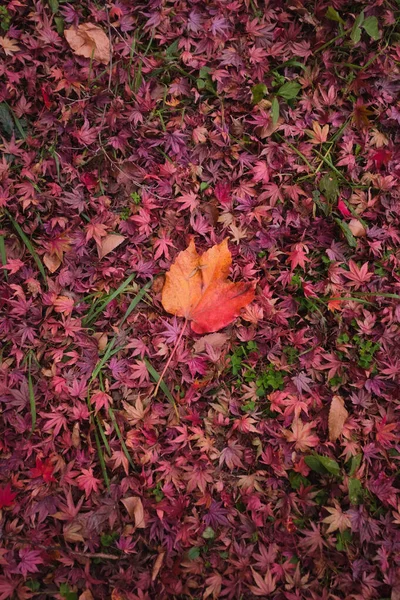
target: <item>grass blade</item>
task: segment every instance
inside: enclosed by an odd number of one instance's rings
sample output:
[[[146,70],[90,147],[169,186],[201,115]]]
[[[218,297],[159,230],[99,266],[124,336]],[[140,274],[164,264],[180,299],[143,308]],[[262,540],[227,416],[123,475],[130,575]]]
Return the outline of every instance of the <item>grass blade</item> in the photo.
[[[1,262],[3,266],[7,264],[7,260],[5,244],[4,236],[0,234],[0,256]],[[6,269],[4,269],[4,275],[7,282],[8,276],[8,274]]]
[[[113,411],[111,407],[110,407],[108,412],[112,422],[117,435],[120,441],[122,449],[129,463],[133,470],[136,470],[136,467],[130,455],[117,422]]]
[[[120,327],[124,324],[127,319],[137,305],[143,298],[152,284],[152,280],[148,281],[144,286],[131,302],[125,314],[120,323]]]
[[[102,472],[103,478],[107,488],[108,490],[110,487],[110,480],[108,476],[107,470],[102,450],[98,433],[96,429],[94,430],[95,436],[95,438],[98,454],[100,465]]]
[[[31,354],[29,354],[28,365],[28,386],[30,406],[31,418],[32,423],[31,426],[31,432],[33,433],[36,424],[37,416],[36,404],[33,384],[31,372]]]
[[[47,278],[45,270],[43,264],[35,250],[30,240],[24,232],[20,226],[12,216],[7,210],[4,211],[7,216],[20,237],[28,250],[32,256],[44,280],[44,282],[47,288]]]
[[[100,304],[96,309],[94,304],[86,316],[83,320],[83,325],[88,325],[92,323],[100,313],[104,311],[108,304],[116,298],[125,291],[134,278],[134,274],[130,274],[125,281]]]
[[[92,373],[89,385],[94,381],[99,374],[106,363],[109,359],[117,350],[113,350],[117,340],[117,335],[115,335],[110,341],[107,346],[105,352],[103,356],[96,366]],[[142,299],[151,285],[153,281],[149,281],[140,291],[131,302],[126,312],[120,323],[120,328],[137,305]]]
[[[179,415],[175,400],[172,394],[167,386],[164,381],[161,381],[160,388],[173,406],[177,415],[179,420]],[[160,375],[159,374],[147,358],[145,358],[144,361],[151,376],[156,383],[158,383],[160,379]]]

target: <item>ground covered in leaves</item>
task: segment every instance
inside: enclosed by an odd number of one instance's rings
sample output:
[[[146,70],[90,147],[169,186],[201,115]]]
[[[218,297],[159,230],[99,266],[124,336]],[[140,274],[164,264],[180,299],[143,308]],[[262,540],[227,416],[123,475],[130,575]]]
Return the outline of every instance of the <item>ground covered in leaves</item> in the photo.
[[[271,598],[275,600],[400,600],[399,432],[400,312],[400,134],[400,6],[395,0],[355,1],[168,0],[97,2],[6,0],[0,6],[0,126],[2,155],[0,165],[1,346],[0,365],[0,600],[31,598],[141,600]],[[205,337],[183,329],[183,319],[167,315],[161,304],[163,276],[178,253],[187,247],[192,234],[201,253],[228,237],[233,259],[232,280],[257,283],[255,299],[231,326]],[[63,33],[85,23],[102,29],[102,55],[79,56]],[[152,391],[177,341],[178,347],[156,397]]]

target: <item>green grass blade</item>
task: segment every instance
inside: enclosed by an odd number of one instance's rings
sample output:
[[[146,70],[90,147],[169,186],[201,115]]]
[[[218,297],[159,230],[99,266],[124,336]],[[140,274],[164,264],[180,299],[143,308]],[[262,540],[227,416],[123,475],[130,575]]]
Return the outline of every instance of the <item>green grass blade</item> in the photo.
[[[101,422],[98,416],[96,416],[96,421],[97,427],[107,452],[110,457],[111,455],[111,449],[110,447]]]
[[[113,350],[117,340],[116,334],[110,341],[107,346],[105,352],[103,356],[94,369],[90,380],[89,385],[94,381],[99,374],[106,363],[112,355],[116,353],[117,350]],[[131,302],[125,314],[120,323],[120,328],[137,305],[142,299],[151,285],[153,281],[149,281],[140,291]]]
[[[163,380],[160,385],[160,388],[173,406],[174,406],[175,410],[177,409],[175,400],[172,394],[167,386]],[[145,358],[144,361],[151,376],[156,383],[158,383],[160,376],[159,374],[147,358]]]
[[[116,342],[116,336],[114,336],[110,341],[107,346],[107,347],[103,356],[96,366],[92,373],[89,385],[94,381],[106,363],[110,357],[114,346]]]
[[[125,314],[120,323],[120,327],[123,325],[129,316],[143,298],[152,284],[152,280],[148,281],[144,286],[131,302]]]
[[[95,428],[94,434],[95,432],[95,438],[97,449],[100,465],[102,472],[103,478],[107,488],[108,490],[110,487],[110,480],[108,476],[107,470],[102,450],[98,433],[96,429]]]
[[[112,422],[117,435],[120,441],[122,449],[129,463],[133,470],[136,470],[136,467],[130,455],[117,422],[112,408],[110,407],[108,412]]]
[[[4,236],[0,234],[0,257],[2,265],[3,265],[7,264],[7,260],[5,244]],[[6,281],[8,278],[8,274],[6,269],[4,269],[4,274]]]
[[[5,213],[9,219],[28,250],[32,256],[44,280],[46,287],[47,285],[47,278],[45,270],[43,264],[35,250],[30,240],[23,231],[21,227],[7,210],[5,210]]]
[[[31,426],[31,432],[33,433],[36,425],[37,415],[36,404],[33,384],[31,372],[31,355],[29,355],[28,364],[28,386],[30,406],[31,418],[32,423]]]
[[[87,325],[93,322],[98,315],[103,312],[107,305],[125,291],[134,278],[134,274],[132,274],[113,292],[95,309],[95,305],[90,309],[88,314],[83,320],[83,324]]]

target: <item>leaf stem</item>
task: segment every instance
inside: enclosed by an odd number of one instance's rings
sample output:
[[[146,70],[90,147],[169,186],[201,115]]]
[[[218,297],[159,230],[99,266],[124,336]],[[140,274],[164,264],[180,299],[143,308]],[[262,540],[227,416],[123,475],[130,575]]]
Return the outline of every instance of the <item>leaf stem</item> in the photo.
[[[157,394],[162,381],[165,374],[177,349],[179,345],[186,328],[188,320],[186,318],[185,321],[181,331],[169,358],[166,363],[158,381],[155,389],[152,395],[152,397],[156,397]]]

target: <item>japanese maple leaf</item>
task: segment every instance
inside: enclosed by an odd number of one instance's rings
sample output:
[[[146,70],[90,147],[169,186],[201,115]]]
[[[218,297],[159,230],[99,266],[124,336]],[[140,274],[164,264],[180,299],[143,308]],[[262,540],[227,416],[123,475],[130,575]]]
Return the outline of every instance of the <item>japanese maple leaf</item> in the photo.
[[[85,469],[84,468],[81,470],[82,474],[77,479],[78,487],[85,491],[86,498],[88,498],[92,491],[97,492],[98,488],[101,483],[101,480],[95,477],[93,473],[93,468]]]
[[[360,269],[354,261],[350,260],[349,263],[350,272],[344,271],[343,274],[344,276],[351,281],[350,285],[354,286],[357,290],[363,283],[367,283],[373,277],[373,273],[368,272],[368,262],[363,264]]]
[[[81,128],[71,134],[77,139],[77,141],[83,145],[89,145],[93,143],[97,140],[99,129],[95,127],[91,128],[89,123],[86,119]]]
[[[221,588],[222,584],[222,576],[219,574],[214,572],[212,575],[207,578],[205,582],[207,586],[203,595],[203,600],[210,597],[215,598],[220,597]]]
[[[319,439],[316,435],[312,433],[312,427],[316,424],[313,422],[307,423],[303,423],[301,419],[296,419],[292,425],[292,431],[285,431],[286,439],[290,442],[295,442],[295,449],[302,452],[306,451],[309,448],[318,445]]]
[[[327,534],[338,530],[342,532],[346,529],[350,528],[351,524],[349,516],[343,512],[339,504],[334,500],[335,507],[326,507],[326,509],[331,515],[322,520],[323,523],[329,524],[329,528],[327,530]]]
[[[28,573],[34,573],[38,572],[37,565],[42,564],[44,562],[41,556],[41,551],[35,550],[30,550],[27,548],[22,548],[19,552],[20,561],[18,565],[18,572],[22,574],[25,578]]]
[[[373,161],[374,161],[377,168],[378,169],[379,169],[383,166],[387,166],[392,157],[392,153],[389,149],[381,148],[376,151],[372,156]]]
[[[306,256],[309,251],[308,247],[302,243],[296,243],[289,254],[288,261],[290,264],[292,272],[298,265],[305,271],[305,263],[310,261]]]
[[[12,506],[16,496],[16,493],[12,492],[10,484],[8,484],[4,487],[0,487],[0,511],[3,507],[7,507]]]
[[[329,125],[324,125],[321,129],[321,125],[315,121],[313,123],[313,130],[306,130],[307,134],[311,136],[311,142],[315,144],[320,144],[326,142],[329,131]]]
[[[31,477],[34,478],[42,477],[45,482],[48,483],[56,481],[53,475],[53,467],[50,462],[50,459],[45,459],[42,463],[42,461],[38,456],[36,459],[36,464],[35,468],[31,469],[30,472]]]
[[[208,333],[217,331],[230,324],[239,314],[241,309],[254,300],[255,283],[233,283],[227,279],[232,261],[227,239],[220,244],[214,246],[202,255],[198,255],[193,239],[185,251],[180,253],[166,276],[166,280],[162,293],[162,302],[164,309],[168,312],[178,316],[184,317],[191,322],[192,330],[197,333]]]
[[[250,586],[250,590],[257,596],[262,596],[265,598],[269,597],[270,594],[275,591],[276,587],[276,578],[272,577],[270,569],[268,569],[266,574],[264,578],[258,573],[252,569],[253,575],[256,585],[257,586]]]

